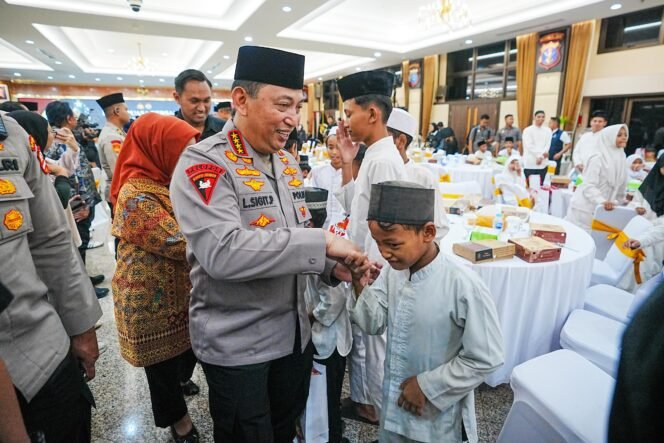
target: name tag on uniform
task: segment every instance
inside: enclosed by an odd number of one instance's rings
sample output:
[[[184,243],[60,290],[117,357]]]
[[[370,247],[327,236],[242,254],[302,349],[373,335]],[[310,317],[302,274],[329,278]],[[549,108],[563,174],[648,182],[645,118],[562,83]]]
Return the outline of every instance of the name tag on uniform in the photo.
[[[261,208],[276,207],[274,195],[266,194],[264,195],[248,195],[240,197],[241,208],[244,210],[251,209]]]
[[[0,160],[0,172],[18,172],[19,170],[19,165],[18,158],[3,158],[1,159]]]

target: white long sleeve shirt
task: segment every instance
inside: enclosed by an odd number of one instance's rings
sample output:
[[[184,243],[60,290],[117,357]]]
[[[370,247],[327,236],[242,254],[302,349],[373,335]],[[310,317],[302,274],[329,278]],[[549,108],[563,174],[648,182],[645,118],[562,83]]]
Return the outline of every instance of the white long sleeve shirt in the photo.
[[[583,134],[574,147],[572,158],[574,167],[581,165],[585,168],[589,159],[592,154],[596,153],[598,140],[599,135],[601,131],[596,132],[588,132]]]
[[[414,274],[385,267],[374,284],[366,287],[350,309],[351,319],[369,334],[380,334],[387,328],[388,337],[383,388],[383,406],[381,410],[381,424],[385,430],[421,442],[461,442],[461,423],[462,417],[470,442],[477,442],[473,391],[488,375],[503,363],[503,340],[494,303],[485,284],[475,273],[454,263],[440,252],[432,262]],[[418,417],[397,406],[401,383],[411,376],[417,376],[417,381],[427,399],[422,416]]]
[[[349,239],[361,247],[364,252],[368,253],[370,259],[382,261],[382,258],[368,228],[367,218],[370,198],[371,185],[392,180],[407,180],[407,176],[404,163],[395,146],[392,137],[388,136],[372,144],[367,150],[356,180],[348,183],[335,193],[342,206],[350,216],[348,231]]]
[[[551,143],[552,134],[550,129],[543,125],[539,127],[532,125],[523,130],[523,147],[524,169],[541,169],[548,167],[548,154]],[[542,158],[541,164],[537,164],[538,158]]]

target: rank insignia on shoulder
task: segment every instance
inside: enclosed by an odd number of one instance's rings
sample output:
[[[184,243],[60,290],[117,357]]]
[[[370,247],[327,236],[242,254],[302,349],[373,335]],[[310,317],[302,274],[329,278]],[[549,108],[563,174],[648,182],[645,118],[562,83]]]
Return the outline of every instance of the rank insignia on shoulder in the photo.
[[[251,227],[252,226],[260,227],[262,228],[276,221],[275,220],[275,219],[268,217],[261,213],[260,217],[255,220],[250,222]]]
[[[16,188],[14,184],[9,180],[4,179],[0,179],[0,195],[8,195],[16,193]]]
[[[208,205],[219,177],[221,175],[225,174],[226,170],[222,167],[218,165],[206,163],[207,164],[196,164],[186,169],[185,172],[196,190],[206,205]]]
[[[284,157],[280,158],[280,160],[281,160],[283,164],[288,165],[289,163],[289,162],[288,158]]]
[[[23,224],[23,216],[21,212],[15,209],[11,209],[4,215],[4,219],[3,223],[5,227],[9,230],[15,231],[19,229]]]
[[[236,129],[235,129],[228,132],[228,136],[230,140],[232,149],[238,157],[248,157],[249,155],[240,132]]]
[[[117,154],[119,154],[120,151],[122,146],[122,141],[120,140],[112,140],[111,143],[112,150]]]
[[[247,181],[243,181],[243,185],[244,184],[249,187],[255,191],[260,191],[261,189],[265,184],[265,182],[257,180],[252,178],[252,179]]]
[[[286,175],[296,175],[298,171],[294,168],[289,166],[288,167],[284,169],[283,173]]]
[[[282,149],[278,151],[279,158],[280,157],[284,157],[285,155],[285,151]]]
[[[234,162],[237,162],[238,160],[238,156],[234,153],[230,151],[225,151],[225,156],[230,160]]]
[[[245,166],[245,167],[234,170],[241,176],[253,176],[257,177],[261,175],[260,171],[257,170],[252,168],[249,168]]]
[[[44,156],[41,150],[42,149],[37,148],[36,153],[40,168],[44,174],[48,174],[50,173],[50,169],[49,169]]]
[[[247,164],[252,165],[253,163],[253,159],[251,158],[242,158],[242,161]]]
[[[295,177],[294,177],[287,183],[291,186],[295,187],[299,187],[304,183]]]

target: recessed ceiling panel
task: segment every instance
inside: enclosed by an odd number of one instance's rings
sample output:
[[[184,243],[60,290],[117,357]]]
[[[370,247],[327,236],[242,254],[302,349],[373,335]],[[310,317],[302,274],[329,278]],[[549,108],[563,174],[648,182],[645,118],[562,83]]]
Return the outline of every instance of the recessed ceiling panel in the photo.
[[[52,68],[42,63],[33,57],[10,44],[6,41],[0,38],[0,67],[4,68],[19,69],[37,70],[52,71]]]
[[[174,76],[183,70],[189,68],[200,69],[207,60],[222,46],[222,42],[148,35],[65,27],[59,27],[37,24],[32,25],[62,51],[85,73],[102,73],[136,75]]]
[[[188,0],[184,1],[172,0],[144,0],[139,12],[132,11],[126,0],[6,0],[8,4],[78,13],[83,13],[106,16],[174,24],[232,30],[237,30],[266,0]]]

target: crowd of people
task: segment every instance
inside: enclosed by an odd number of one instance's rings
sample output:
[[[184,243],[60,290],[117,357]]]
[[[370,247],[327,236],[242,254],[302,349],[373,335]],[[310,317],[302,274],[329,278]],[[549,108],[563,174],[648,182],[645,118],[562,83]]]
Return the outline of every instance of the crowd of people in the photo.
[[[380,442],[478,441],[472,392],[503,362],[504,341],[490,290],[476,273],[445,257],[438,244],[450,230],[436,176],[409,158],[409,149],[418,132],[418,121],[405,110],[392,107],[393,74],[383,70],[359,72],[337,80],[346,118],[331,121],[323,139],[330,161],[311,168],[300,149],[307,136],[298,116],[303,103],[304,56],[273,49],[246,45],[239,50],[230,101],[212,107],[211,83],[200,71],[188,69],[176,77],[174,97],[181,109],[172,117],[149,112],[132,122],[121,92],[97,100],[107,122],[98,135],[63,100],[49,103],[43,116],[12,103],[0,105],[5,131],[0,140],[0,250],[5,258],[0,266],[0,364],[0,441],[90,442],[93,398],[86,382],[93,379],[100,349],[94,329],[102,314],[98,300],[109,291],[95,287],[105,276],[87,276],[85,265],[95,207],[104,198],[111,209],[117,267],[111,281],[120,355],[132,366],[144,368],[155,426],[169,429],[174,442],[197,442],[201,437],[188,412],[185,396],[199,394],[199,387],[190,379],[198,363],[205,374],[215,441],[292,442],[306,428],[301,417],[308,407],[312,367],[317,364],[326,368],[326,442],[344,442],[341,407],[358,419],[379,425]],[[640,152],[626,158],[624,151],[629,134],[626,124],[608,126],[604,113],[592,115],[591,128],[573,147],[573,173],[584,178],[572,199],[567,219],[589,232],[595,207],[627,206],[653,222],[653,228],[625,244],[629,248],[664,247],[664,155],[646,172],[647,157]],[[504,204],[533,207],[532,179],[544,183],[551,160],[559,166],[572,145],[558,118],[535,112],[532,125],[521,131],[507,114],[504,127],[495,132],[486,114],[467,136],[466,151],[478,157],[506,157],[504,169],[495,179]],[[460,151],[453,129],[437,123],[427,138],[429,145],[450,155]],[[105,171],[106,188],[98,191],[92,169],[95,165]],[[625,199],[628,179],[643,180],[630,202]],[[342,402],[340,391],[348,367],[350,398]]]

